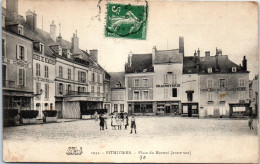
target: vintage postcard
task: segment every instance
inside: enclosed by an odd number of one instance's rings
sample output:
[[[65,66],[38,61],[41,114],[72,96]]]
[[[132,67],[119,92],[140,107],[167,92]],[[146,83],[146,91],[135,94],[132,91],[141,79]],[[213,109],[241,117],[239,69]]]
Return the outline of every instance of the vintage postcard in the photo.
[[[2,102],[3,124],[3,162],[31,162],[138,163],[259,163],[259,158],[259,138],[258,51],[258,5],[256,1],[225,2],[201,1],[113,0],[2,0],[2,7]]]

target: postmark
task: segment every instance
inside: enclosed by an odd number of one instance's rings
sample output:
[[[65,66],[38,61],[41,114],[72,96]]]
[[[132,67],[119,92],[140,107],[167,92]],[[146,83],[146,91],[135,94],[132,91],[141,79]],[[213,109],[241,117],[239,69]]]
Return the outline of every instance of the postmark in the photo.
[[[146,1],[146,5],[136,5],[126,4],[108,3],[107,6],[107,19],[105,29],[105,36],[108,37],[120,38],[146,40],[148,13],[148,4]]]

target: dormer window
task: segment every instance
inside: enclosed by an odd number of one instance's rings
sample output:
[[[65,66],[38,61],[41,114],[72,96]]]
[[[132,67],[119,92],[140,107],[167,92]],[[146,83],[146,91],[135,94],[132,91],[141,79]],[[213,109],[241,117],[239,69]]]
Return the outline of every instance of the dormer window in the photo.
[[[62,48],[59,44],[58,49],[58,53],[61,57],[62,55]]]
[[[212,73],[212,67],[209,67],[208,69],[208,73]]]
[[[39,43],[39,52],[44,53],[44,44],[43,43]]]
[[[69,49],[67,51],[67,58],[70,59],[72,54],[71,53]]]
[[[237,72],[237,68],[236,67],[232,67],[232,72]]]
[[[23,35],[24,34],[23,30],[23,26],[22,25],[18,25],[18,34]]]

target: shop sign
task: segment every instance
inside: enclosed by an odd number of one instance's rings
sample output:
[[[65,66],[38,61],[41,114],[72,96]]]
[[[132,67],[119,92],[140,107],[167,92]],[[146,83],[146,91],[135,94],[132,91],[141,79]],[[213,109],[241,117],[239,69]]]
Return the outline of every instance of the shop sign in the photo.
[[[180,84],[164,84],[162,85],[157,85],[155,86],[159,88],[168,87],[180,87]]]
[[[237,88],[211,88],[201,89],[202,92],[207,92],[222,91],[246,91],[246,87],[241,87]]]
[[[26,61],[20,60],[14,60],[6,58],[3,58],[3,63],[17,65],[21,67],[26,67],[31,68],[31,64]]]
[[[49,83],[53,83],[55,81],[51,80],[45,78],[35,77],[32,79],[39,81],[48,82]]]

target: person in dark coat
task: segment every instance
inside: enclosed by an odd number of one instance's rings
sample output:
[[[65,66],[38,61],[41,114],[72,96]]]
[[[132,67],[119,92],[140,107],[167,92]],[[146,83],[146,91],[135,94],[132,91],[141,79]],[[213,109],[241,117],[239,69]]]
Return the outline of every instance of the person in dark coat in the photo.
[[[135,134],[137,134],[136,129],[136,124],[134,116],[132,116],[131,121],[131,130],[130,134],[131,134],[133,129],[135,130]]]
[[[100,131],[103,130],[104,130],[104,121],[105,123],[103,115],[101,115],[99,116],[100,122]]]

